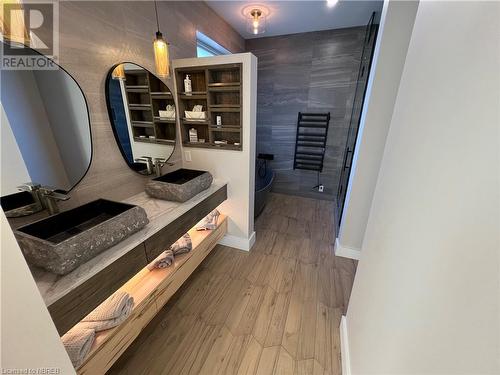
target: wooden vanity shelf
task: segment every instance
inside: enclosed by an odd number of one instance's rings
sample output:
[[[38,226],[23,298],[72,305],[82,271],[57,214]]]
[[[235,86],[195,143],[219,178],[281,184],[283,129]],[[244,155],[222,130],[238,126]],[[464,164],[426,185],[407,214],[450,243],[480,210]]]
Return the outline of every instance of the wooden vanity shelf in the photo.
[[[166,86],[156,77],[152,74],[144,70],[125,70],[125,86],[127,97],[129,114],[131,121],[132,130],[134,137],[134,141],[151,143],[172,144],[175,139],[176,120],[170,120],[159,118],[159,110],[164,110],[168,104],[175,105],[174,98],[170,91],[166,91]],[[148,137],[155,136],[154,140]],[[146,138],[140,138],[140,136],[146,136]]]
[[[178,90],[178,103],[180,118],[182,144],[187,147],[228,149],[226,150],[242,150],[242,87],[241,83],[242,69],[242,64],[225,64],[175,69],[175,77]],[[194,105],[203,105],[203,111],[208,112],[206,121],[191,121],[182,117],[185,110],[192,110]],[[205,143],[193,143],[189,141],[189,129],[194,127],[198,132],[198,139],[205,139]],[[184,87],[184,78],[189,74],[191,79],[193,92],[189,95],[182,91]],[[216,117],[221,115],[222,125],[216,125]],[[227,141],[227,144],[216,144],[215,141]]]
[[[90,352],[85,361],[76,372],[85,375],[103,374],[107,371],[180,287],[213,249],[226,233],[227,229],[227,218],[223,214],[219,218],[217,229],[210,231],[203,231],[199,232],[194,229],[189,230],[193,245],[192,252],[176,256],[174,264],[167,268],[150,271],[145,267],[119,289],[128,292],[134,299],[134,305],[131,315],[120,325],[114,328],[97,333],[96,339]]]

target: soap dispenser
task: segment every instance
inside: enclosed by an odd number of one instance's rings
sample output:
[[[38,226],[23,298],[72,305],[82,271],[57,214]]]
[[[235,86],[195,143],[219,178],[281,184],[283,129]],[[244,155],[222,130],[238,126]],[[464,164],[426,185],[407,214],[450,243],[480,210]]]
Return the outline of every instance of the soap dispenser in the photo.
[[[186,75],[186,77],[184,81],[184,86],[185,90],[184,90],[186,94],[187,95],[191,96],[192,89],[191,80],[189,75]]]

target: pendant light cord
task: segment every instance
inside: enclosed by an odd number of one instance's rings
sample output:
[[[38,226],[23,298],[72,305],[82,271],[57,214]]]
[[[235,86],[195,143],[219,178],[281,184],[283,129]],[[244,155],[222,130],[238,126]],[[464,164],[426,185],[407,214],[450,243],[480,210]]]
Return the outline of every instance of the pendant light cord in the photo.
[[[157,31],[160,32],[159,27],[158,13],[157,8],[157,4],[156,0],[154,0],[155,10],[156,19],[157,25]]]

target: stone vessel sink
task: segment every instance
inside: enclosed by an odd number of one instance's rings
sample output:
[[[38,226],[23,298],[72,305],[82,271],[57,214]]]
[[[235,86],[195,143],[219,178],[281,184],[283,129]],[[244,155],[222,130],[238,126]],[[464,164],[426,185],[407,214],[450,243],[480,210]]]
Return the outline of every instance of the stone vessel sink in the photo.
[[[212,183],[213,179],[212,175],[209,172],[182,168],[175,171],[153,179],[147,183],[145,190],[148,195],[154,198],[179,202],[185,202],[200,192],[209,188]]]
[[[19,217],[29,215],[43,210],[43,208],[39,201],[35,201],[34,196],[29,192],[23,191],[12,194],[0,197],[0,204],[5,213],[6,217]]]
[[[27,261],[31,264],[45,269],[50,272],[63,275],[68,273],[110,247],[143,228],[149,221],[143,208],[133,205],[101,199],[94,201],[70,210],[49,217],[19,228],[14,232]]]

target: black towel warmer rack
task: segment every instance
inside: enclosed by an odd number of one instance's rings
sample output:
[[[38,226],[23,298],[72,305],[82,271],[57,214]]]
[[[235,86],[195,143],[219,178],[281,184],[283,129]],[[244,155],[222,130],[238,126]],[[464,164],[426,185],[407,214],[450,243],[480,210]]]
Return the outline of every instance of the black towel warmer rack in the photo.
[[[326,113],[306,113],[298,112],[296,139],[294,162],[294,169],[309,170],[318,172],[318,185],[313,188],[319,188],[319,175],[323,170],[323,166],[327,140],[330,117],[330,112]]]

